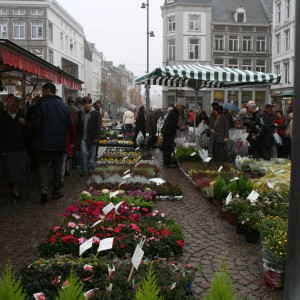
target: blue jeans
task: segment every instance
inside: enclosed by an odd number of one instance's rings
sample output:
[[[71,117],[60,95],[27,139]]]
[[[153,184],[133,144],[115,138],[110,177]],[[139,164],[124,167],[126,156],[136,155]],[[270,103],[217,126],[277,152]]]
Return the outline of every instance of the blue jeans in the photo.
[[[82,138],[80,147],[81,149],[81,169],[82,173],[87,173],[93,171],[94,171],[95,167],[96,147],[96,144],[88,144],[86,140]]]

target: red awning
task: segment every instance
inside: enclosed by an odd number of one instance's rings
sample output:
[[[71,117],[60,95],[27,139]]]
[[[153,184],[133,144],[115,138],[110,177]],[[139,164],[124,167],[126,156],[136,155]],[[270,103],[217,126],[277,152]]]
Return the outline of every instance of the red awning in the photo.
[[[43,65],[38,62],[39,58],[38,57],[36,62],[15,52],[3,47],[1,50],[2,54],[3,63],[14,67],[24,71],[30,73],[34,74],[46,79],[62,84],[72,89],[78,90],[82,90],[81,81],[77,79],[77,82],[71,78],[67,78],[73,76],[66,76],[66,74],[60,74],[59,71],[62,73],[61,69],[51,70],[57,67],[51,65],[52,69],[46,67],[43,62]],[[46,64],[50,64],[49,63],[45,61]]]

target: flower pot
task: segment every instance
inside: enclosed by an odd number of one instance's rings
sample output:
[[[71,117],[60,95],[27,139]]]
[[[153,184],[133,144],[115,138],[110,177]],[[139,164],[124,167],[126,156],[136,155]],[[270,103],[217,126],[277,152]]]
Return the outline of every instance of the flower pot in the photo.
[[[284,284],[284,278],[285,274],[284,270],[278,270],[271,268],[265,263],[263,265],[264,280],[265,284],[274,289],[277,288],[283,288]]]
[[[258,242],[259,238],[259,231],[255,230],[247,229],[245,233],[245,238],[247,243],[254,243],[254,244]]]
[[[224,217],[224,214],[222,208],[223,208],[222,203],[221,203],[217,200],[218,199],[214,197],[212,203],[216,206],[218,214],[222,217]]]
[[[227,212],[226,217],[227,215],[227,218],[228,224],[232,225],[236,225],[237,223],[237,215],[231,212]]]
[[[241,234],[245,234],[245,227],[242,223],[237,220],[236,227],[236,233]]]

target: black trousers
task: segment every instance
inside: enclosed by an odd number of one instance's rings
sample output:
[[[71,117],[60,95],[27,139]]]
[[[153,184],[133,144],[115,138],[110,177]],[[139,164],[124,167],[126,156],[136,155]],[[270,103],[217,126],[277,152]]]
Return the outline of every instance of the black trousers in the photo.
[[[163,155],[163,163],[164,165],[168,165],[172,164],[172,155],[174,148],[174,146],[173,148],[175,136],[167,135],[168,134],[163,134],[163,141],[162,145]]]

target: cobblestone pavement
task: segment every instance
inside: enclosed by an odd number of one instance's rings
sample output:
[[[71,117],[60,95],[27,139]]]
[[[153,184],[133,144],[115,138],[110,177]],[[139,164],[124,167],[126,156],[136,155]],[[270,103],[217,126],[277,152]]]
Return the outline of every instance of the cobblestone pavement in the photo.
[[[161,173],[162,177],[179,185],[183,188],[184,194],[183,200],[171,201],[161,200],[156,203],[155,208],[167,212],[169,217],[175,218],[183,230],[186,244],[182,258],[182,262],[188,262],[201,268],[201,272],[196,276],[194,284],[194,291],[198,299],[202,299],[209,286],[214,272],[218,270],[221,262],[227,252],[227,267],[237,292],[237,300],[243,299],[252,300],[260,299],[277,300],[282,299],[282,290],[273,290],[265,286],[263,280],[261,250],[260,244],[249,244],[244,241],[244,236],[235,233],[235,227],[228,224],[226,220],[220,218],[214,206],[204,198],[201,194],[179,169],[166,169],[162,168]],[[0,180],[0,227],[2,231],[0,237],[0,270],[9,258],[14,267],[19,268],[28,265],[38,257],[38,245],[47,235],[51,226],[59,220],[58,214],[63,212],[65,207],[72,203],[84,188],[86,179],[79,176],[79,172],[75,169],[70,176],[65,178],[64,187],[65,198],[57,200],[49,199],[49,203],[43,206],[39,203],[39,196],[35,177],[20,189],[25,198],[16,202],[11,200],[6,181]],[[161,165],[161,153],[157,149],[154,153],[155,158]]]

